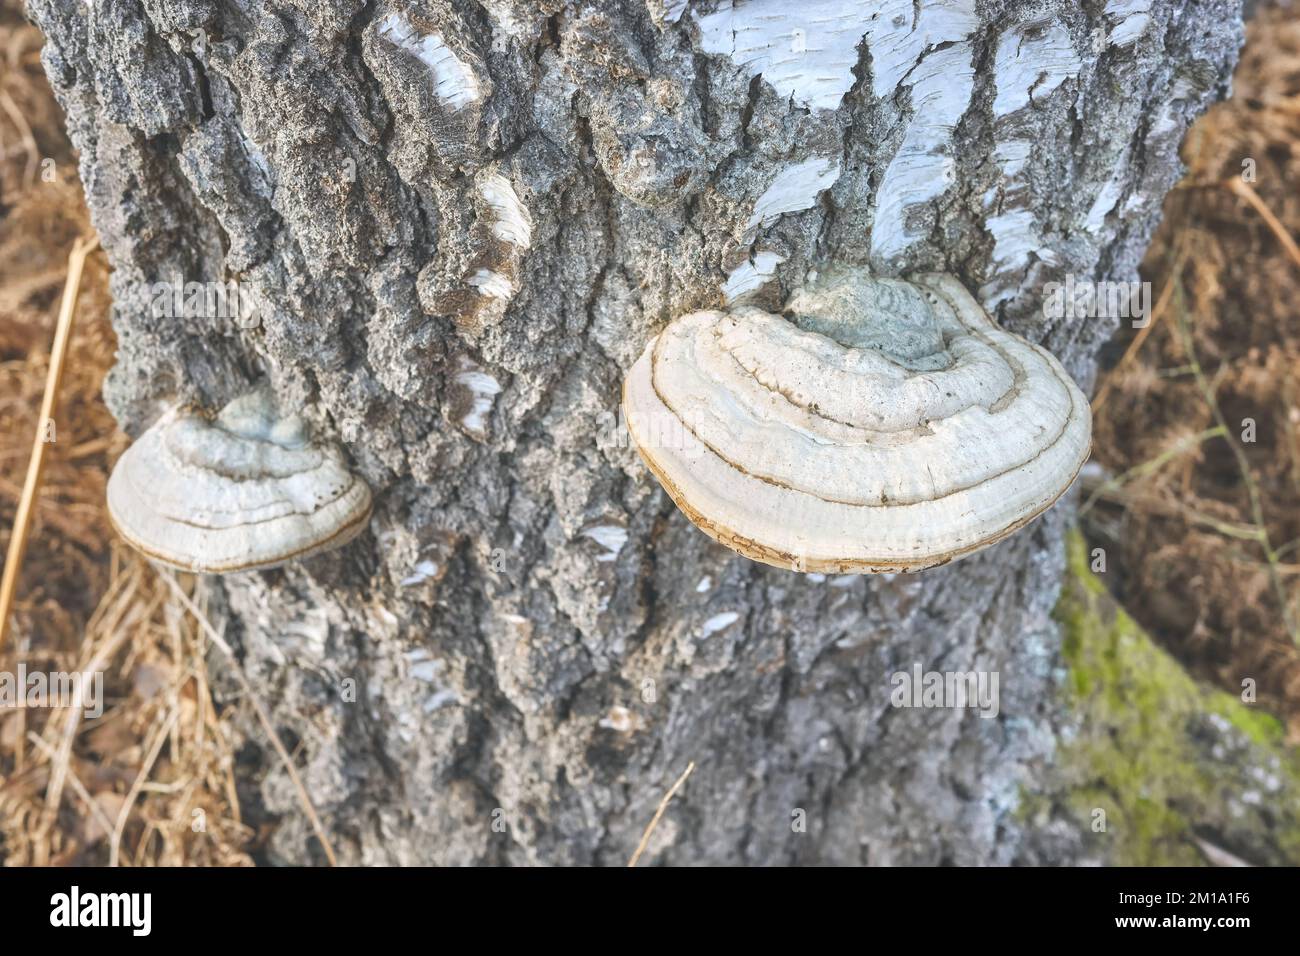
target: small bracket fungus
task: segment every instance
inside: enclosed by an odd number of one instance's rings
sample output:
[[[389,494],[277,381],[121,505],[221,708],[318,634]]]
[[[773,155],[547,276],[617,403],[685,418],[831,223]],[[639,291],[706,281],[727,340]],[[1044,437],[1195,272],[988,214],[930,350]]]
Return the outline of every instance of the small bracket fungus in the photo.
[[[143,434],[119,459],[108,482],[107,495],[110,516],[118,532],[127,542],[155,561],[189,572],[224,573],[269,567],[343,545],[364,530],[372,507],[369,488],[348,469],[338,448],[311,442],[305,423],[297,417],[280,417],[269,389],[261,388],[229,403],[213,421],[190,410],[172,409]]]
[[[679,318],[651,342],[625,378],[622,401],[629,431],[645,461],[683,512],[707,534],[750,559],[798,571],[841,573],[921,570],[942,564],[998,541],[1045,511],[1069,487],[1089,453],[1091,424],[1088,402],[1057,360],[1043,349],[998,328],[955,278],[925,274],[913,282],[873,278],[858,270],[833,270],[791,298],[784,318],[750,307],[698,312]]]

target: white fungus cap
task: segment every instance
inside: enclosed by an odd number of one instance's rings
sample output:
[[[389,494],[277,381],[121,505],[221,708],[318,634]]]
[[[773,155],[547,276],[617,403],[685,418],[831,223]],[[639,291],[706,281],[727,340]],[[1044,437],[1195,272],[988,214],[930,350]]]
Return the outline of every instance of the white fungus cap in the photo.
[[[365,483],[349,471],[338,448],[311,442],[305,424],[297,417],[278,417],[269,389],[259,389],[228,404],[214,421],[190,411],[172,410],[146,431],[119,459],[109,480],[107,494],[110,517],[118,532],[128,543],[155,561],[189,572],[224,573],[269,567],[343,545],[365,529],[371,510],[371,494]]]
[[[925,275],[910,283],[872,278],[858,270],[833,270],[789,303],[793,321],[752,308],[698,312],[679,318],[649,344],[624,381],[623,406],[628,428],[643,458],[682,511],[707,534],[746,557],[786,569],[831,573],[919,570],[948,562],[1006,537],[1051,506],[1070,485],[1090,452],[1091,419],[1088,401],[1050,352],[998,328],[956,279],[945,275]]]

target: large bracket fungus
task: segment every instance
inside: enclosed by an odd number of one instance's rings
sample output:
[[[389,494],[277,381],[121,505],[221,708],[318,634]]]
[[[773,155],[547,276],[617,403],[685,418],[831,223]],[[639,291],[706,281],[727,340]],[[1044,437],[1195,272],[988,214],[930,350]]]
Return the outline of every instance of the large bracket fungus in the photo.
[[[306,425],[299,417],[279,415],[269,389],[261,388],[232,401],[213,420],[189,410],[173,409],[151,427],[119,458],[106,489],[110,516],[121,537],[153,560],[185,571],[223,573],[269,567],[346,544],[365,528],[371,509],[371,494],[365,483],[349,471],[338,448],[311,441]]]
[[[644,460],[683,512],[707,534],[750,559],[793,570],[842,573],[920,570],[945,563],[1005,538],[1051,506],[1070,485],[1089,454],[1091,425],[1088,401],[1051,353],[999,328],[954,277],[930,273],[910,281],[873,278],[860,270],[836,269],[815,278],[789,301],[784,318],[752,307],[691,313],[674,321],[649,344],[624,381],[623,402],[627,426]]]

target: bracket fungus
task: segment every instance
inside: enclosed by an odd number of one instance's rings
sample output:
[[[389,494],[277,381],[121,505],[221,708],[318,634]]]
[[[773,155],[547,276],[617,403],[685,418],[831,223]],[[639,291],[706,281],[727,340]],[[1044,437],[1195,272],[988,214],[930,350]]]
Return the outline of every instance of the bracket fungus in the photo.
[[[920,275],[913,281],[874,278],[859,269],[827,271],[790,299],[783,318],[752,307],[696,312],[675,320],[649,344],[627,375],[623,389],[624,418],[642,457],[679,507],[702,531],[748,558],[791,570],[834,573],[911,571],[936,566],[992,544],[1033,520],[1068,489],[1089,454],[1091,425],[1089,403],[1055,357],[1040,347],[1000,329],[954,277],[938,274]]]
[[[366,484],[349,470],[338,447],[312,442],[306,424],[296,416],[280,416],[269,388],[260,388],[229,403],[214,419],[186,409],[172,409],[144,433],[118,460],[107,486],[109,515],[120,536],[151,559],[184,571],[224,573],[270,567],[346,544],[365,528],[371,511],[371,494]]]

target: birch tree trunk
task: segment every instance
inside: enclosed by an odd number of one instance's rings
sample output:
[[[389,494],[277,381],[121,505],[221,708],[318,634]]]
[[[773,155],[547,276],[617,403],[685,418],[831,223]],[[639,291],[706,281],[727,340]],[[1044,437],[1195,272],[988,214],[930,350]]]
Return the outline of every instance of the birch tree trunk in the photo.
[[[133,435],[177,399],[216,408],[261,378],[348,452],[377,495],[370,530],[347,549],[279,569],[210,581],[228,633],[290,746],[343,863],[623,864],[671,782],[693,761],[696,770],[653,835],[646,863],[1064,863],[1079,857],[1081,835],[1021,819],[1021,795],[1042,786],[1058,733],[1059,634],[1051,616],[1063,567],[1062,531],[1070,504],[983,554],[917,576],[824,578],[760,567],[714,544],[678,513],[624,439],[617,413],[621,378],[649,339],[675,316],[744,295],[772,307],[826,261],[867,265],[883,276],[935,269],[957,274],[1004,326],[1048,346],[1086,386],[1114,320],[1044,318],[1043,285],[1055,281],[1131,280],[1180,167],[1176,150],[1190,121],[1225,91],[1242,32],[1236,0],[914,0],[388,0],[28,0],[48,39],[44,62],[67,113],[92,211],[112,263],[119,359],[104,389],[113,412]],[[283,769],[251,719],[242,725],[245,816],[275,823],[271,860],[318,863],[322,857]],[[891,673],[921,669],[999,673],[1000,714],[890,706]],[[257,295],[259,322],[160,317],[152,305],[159,283],[233,281]]]

